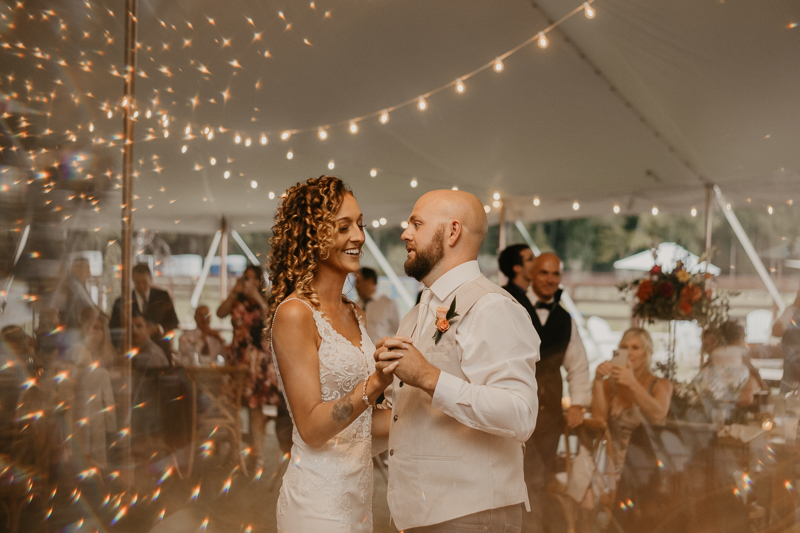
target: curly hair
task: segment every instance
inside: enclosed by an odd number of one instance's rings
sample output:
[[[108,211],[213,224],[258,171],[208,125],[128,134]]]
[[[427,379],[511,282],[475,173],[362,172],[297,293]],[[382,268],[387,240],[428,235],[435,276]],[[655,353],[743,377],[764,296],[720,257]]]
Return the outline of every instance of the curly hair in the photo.
[[[268,339],[271,335],[271,326],[277,306],[290,294],[295,291],[316,306],[320,304],[312,283],[321,261],[325,260],[335,241],[334,232],[336,224],[335,219],[346,194],[352,194],[350,188],[339,178],[324,175],[295,185],[287,190],[277,210],[270,240],[271,249],[268,256],[268,267],[271,288],[268,299],[268,312],[265,323],[265,334]]]

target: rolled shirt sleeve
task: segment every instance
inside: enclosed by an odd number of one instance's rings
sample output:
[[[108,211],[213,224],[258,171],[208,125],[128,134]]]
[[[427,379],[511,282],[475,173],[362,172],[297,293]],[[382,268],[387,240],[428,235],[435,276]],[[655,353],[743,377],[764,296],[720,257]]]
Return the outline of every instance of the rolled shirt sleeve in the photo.
[[[525,309],[514,301],[503,295],[491,293],[481,298],[464,317],[455,335],[462,369],[469,382],[442,371],[433,396],[432,405],[469,427],[522,442],[527,441],[535,427],[538,410],[537,388],[535,374],[535,364],[539,359],[540,340]]]

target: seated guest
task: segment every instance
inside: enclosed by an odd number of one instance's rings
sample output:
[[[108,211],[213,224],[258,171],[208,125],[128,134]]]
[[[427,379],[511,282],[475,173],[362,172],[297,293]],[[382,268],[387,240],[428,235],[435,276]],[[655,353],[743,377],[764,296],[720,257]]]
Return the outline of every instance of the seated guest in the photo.
[[[657,378],[650,370],[653,347],[652,339],[647,331],[641,328],[631,328],[624,333],[619,345],[620,351],[625,350],[628,356],[624,366],[607,361],[597,367],[593,388],[592,411],[593,417],[608,422],[614,453],[614,465],[616,474],[621,473],[631,436],[634,431],[643,424],[662,424],[668,412],[672,394],[672,384],[666,378]]]
[[[207,305],[200,305],[196,310],[194,316],[197,328],[186,332],[180,337],[179,348],[183,366],[190,366],[205,365],[218,362],[218,356],[224,356],[225,344],[219,332],[210,327],[210,311]]]
[[[363,309],[366,316],[366,323],[368,334],[372,341],[377,343],[381,338],[395,336],[400,324],[400,318],[398,308],[394,301],[385,295],[375,296],[378,278],[376,271],[368,267],[362,267],[356,276],[355,287],[358,297],[357,304]]]
[[[131,326],[132,344],[135,350],[135,354],[132,359],[132,364],[135,369],[144,370],[151,368],[156,368],[169,367],[170,363],[163,350],[151,339],[150,332],[154,325],[151,319],[146,315],[134,313],[131,322]]]

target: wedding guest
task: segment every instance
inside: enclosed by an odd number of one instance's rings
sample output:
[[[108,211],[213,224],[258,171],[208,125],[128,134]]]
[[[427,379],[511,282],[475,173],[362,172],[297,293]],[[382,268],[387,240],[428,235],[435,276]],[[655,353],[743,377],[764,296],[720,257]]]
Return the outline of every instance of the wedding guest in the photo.
[[[210,311],[208,306],[200,304],[195,311],[194,318],[197,328],[186,332],[180,337],[179,347],[183,366],[195,366],[203,363],[205,364],[216,363],[219,355],[224,357],[225,349],[225,343],[220,333],[210,326]]]
[[[172,300],[169,293],[152,285],[152,274],[148,265],[144,263],[139,263],[133,267],[132,272],[133,289],[132,314],[147,315],[157,330],[153,336],[162,351],[168,356],[172,353],[171,339],[179,323]],[[115,335],[112,339],[117,347],[121,343],[122,298],[118,298],[114,304],[110,322],[110,327]]]
[[[88,283],[91,276],[90,265],[89,260],[85,257],[79,257],[73,260],[71,267],[71,275],[67,283],[66,290],[66,295],[64,308],[61,315],[67,329],[81,330],[81,314],[84,308],[97,309],[95,302],[92,299]]]
[[[525,475],[531,501],[531,512],[523,517],[523,532],[543,531],[545,489],[555,469],[558,444],[566,423],[573,429],[582,423],[585,411],[590,402],[590,389],[588,360],[574,320],[560,304],[562,292],[560,287],[563,265],[560,257],[551,253],[544,253],[532,260],[533,252],[527,247],[519,247],[516,253],[507,253],[503,258],[504,274],[511,280],[506,289],[526,307],[541,341],[541,358],[536,367],[536,377],[538,386],[539,412],[536,428],[527,445],[525,459]],[[569,387],[570,405],[565,414],[562,405],[563,388],[562,367],[566,370]],[[529,302],[526,306],[523,294]]]
[[[133,388],[131,419],[131,427],[134,439],[133,445],[134,451],[142,457],[149,456],[154,450],[161,449],[163,443],[160,410],[157,404],[158,396],[157,377],[147,371],[153,369],[170,367],[170,363],[164,352],[152,339],[150,335],[150,330],[153,325],[152,320],[145,315],[139,314],[138,310],[133,315],[131,321],[132,343],[134,351],[131,362],[134,370],[133,377]]]
[[[264,296],[264,281],[263,270],[258,265],[248,265],[243,274],[237,281],[226,299],[217,310],[217,316],[223,318],[230,315],[233,329],[233,339],[226,351],[226,364],[233,366],[243,366],[249,370],[242,397],[242,405],[248,409],[251,441],[251,451],[247,460],[257,467],[263,464],[262,451],[265,434],[266,417],[263,411],[264,406],[270,405],[278,407],[281,428],[285,427],[285,422],[288,417],[282,397],[277,387],[277,379],[272,358],[263,338],[264,321],[267,302]],[[285,429],[280,430],[281,435],[285,434]],[[283,447],[290,448],[288,444],[284,443]],[[285,440],[283,436],[278,441]]]
[[[792,389],[793,385],[800,382],[800,290],[798,290],[795,300],[791,306],[787,307],[772,327],[772,335],[781,338],[781,344],[784,362],[783,369],[783,376],[781,382],[781,391],[786,392]]]
[[[614,454],[614,474],[620,475],[633,432],[643,424],[662,424],[668,412],[672,394],[672,385],[667,378],[657,378],[650,370],[653,342],[648,332],[641,328],[630,328],[623,335],[618,348],[627,352],[627,360],[624,366],[614,364],[610,361],[603,362],[597,368],[593,386],[592,413],[594,418],[607,422],[610,431]]]
[[[382,338],[395,335],[400,324],[399,311],[394,301],[386,295],[375,296],[378,278],[375,270],[368,267],[362,267],[356,276],[355,287],[358,297],[357,304],[364,310],[366,317],[367,330],[371,340],[375,343]]]

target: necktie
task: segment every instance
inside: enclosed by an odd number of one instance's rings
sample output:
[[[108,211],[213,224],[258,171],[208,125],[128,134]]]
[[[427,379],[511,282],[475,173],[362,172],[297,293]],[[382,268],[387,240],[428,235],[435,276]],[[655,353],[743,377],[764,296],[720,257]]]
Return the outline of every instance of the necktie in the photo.
[[[536,310],[537,309],[545,309],[549,311],[552,311],[554,307],[555,303],[556,302],[546,303],[541,301],[537,301],[535,305]]]
[[[429,288],[425,288],[422,293],[420,301],[416,328],[413,337],[414,342],[418,341],[422,333],[422,329],[424,325],[428,312],[429,305],[432,297],[432,292]]]

